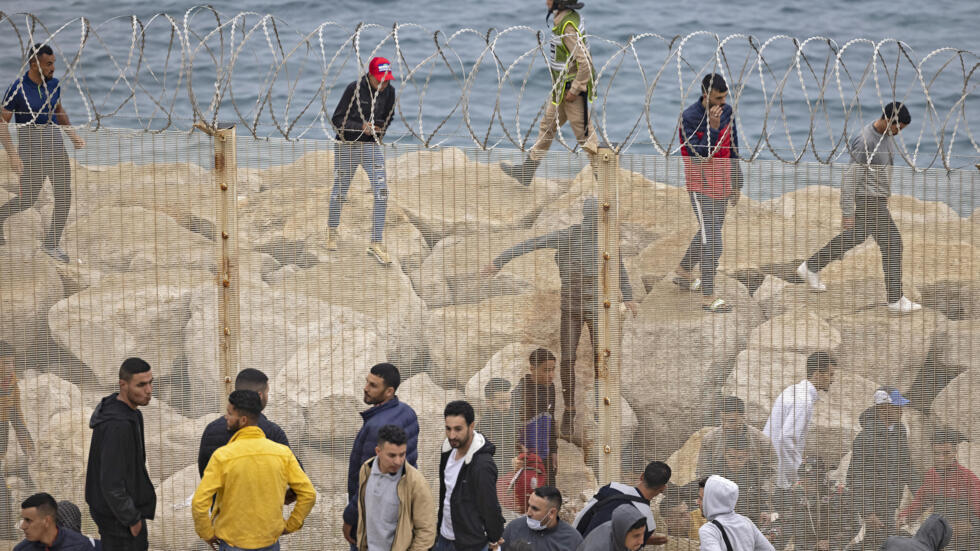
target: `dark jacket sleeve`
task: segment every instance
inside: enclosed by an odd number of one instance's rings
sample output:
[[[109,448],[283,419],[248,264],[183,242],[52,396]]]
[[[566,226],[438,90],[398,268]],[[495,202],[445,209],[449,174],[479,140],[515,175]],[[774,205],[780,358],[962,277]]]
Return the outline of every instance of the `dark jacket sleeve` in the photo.
[[[480,461],[479,467],[474,474],[477,476],[476,485],[480,499],[476,500],[478,512],[483,522],[489,542],[496,542],[502,537],[505,526],[505,522],[497,496],[496,488],[498,473],[496,464],[490,456],[487,456]]]
[[[861,515],[865,516],[875,512],[875,505],[884,490],[880,488],[876,491],[874,487],[875,471],[877,460],[875,456],[872,430],[863,430],[855,439],[852,448],[852,457],[848,472],[848,485],[854,500],[856,512]]]
[[[632,290],[627,271],[621,255],[619,256],[619,275],[622,298],[623,302],[631,302],[633,299]]]
[[[360,81],[354,81],[345,90],[333,113],[332,122],[339,135],[346,140],[354,139],[356,140],[363,131],[361,116],[358,111],[359,107],[357,103],[356,93],[358,85]],[[349,131],[355,131],[353,137]]]
[[[358,499],[356,495],[354,498],[349,500],[342,514],[344,523],[354,527],[354,536],[356,539],[356,528],[358,525]]]
[[[360,467],[363,463],[360,451],[363,446],[367,431],[362,428],[358,433],[355,439],[350,456],[348,474],[348,496],[350,500],[355,499],[358,484],[359,472]]]
[[[100,452],[100,478],[102,486],[100,489],[107,504],[118,521],[125,526],[130,526],[139,521],[142,517],[135,505],[132,497],[128,494],[125,481],[127,470],[124,459],[132,457],[136,448],[133,438],[133,431],[129,422],[107,421],[104,425],[104,431],[102,445]]]
[[[385,135],[393,118],[395,101],[396,96],[394,86],[390,84],[385,90],[383,96],[384,100],[383,104],[378,106],[375,118],[376,123],[381,129],[377,136],[381,139]]]
[[[493,265],[499,269],[515,258],[539,249],[549,248],[558,249],[563,236],[567,240],[568,228],[556,231],[540,236],[529,239],[515,245],[504,251],[493,260]]]
[[[206,429],[202,435],[199,447],[199,452],[197,461],[199,472],[199,476],[202,477],[212,454],[214,450],[210,448],[207,441],[208,437],[208,432]]]
[[[403,414],[403,419],[401,425],[405,431],[408,438],[406,459],[413,467],[417,467],[418,451],[418,445],[419,425],[417,416],[413,409],[406,404],[403,403],[405,411]]]
[[[710,149],[720,142],[721,130],[725,128],[726,120],[731,120],[732,108],[726,104],[722,113],[719,129],[711,128],[708,123],[706,110],[700,117],[697,111],[685,110],[682,121],[682,146],[686,147],[693,156],[705,158],[711,156],[714,152]],[[733,133],[733,144],[737,145],[737,141]]]

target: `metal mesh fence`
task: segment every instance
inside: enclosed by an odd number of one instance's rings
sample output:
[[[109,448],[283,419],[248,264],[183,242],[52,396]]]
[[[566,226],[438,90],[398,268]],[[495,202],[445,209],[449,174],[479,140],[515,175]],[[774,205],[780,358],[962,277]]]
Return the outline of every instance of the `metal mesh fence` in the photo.
[[[436,492],[445,403],[465,397],[480,411],[478,430],[497,440],[501,479],[510,473],[522,423],[503,405],[510,391],[487,398],[486,386],[497,377],[513,390],[529,372],[529,354],[540,346],[556,356],[554,416],[563,419],[561,363],[576,349],[574,435],[558,440],[556,483],[566,497],[565,517],[571,519],[600,484],[615,480],[633,484],[648,460],[667,460],[680,486],[715,468],[743,483],[743,506],[758,512],[776,510],[784,520],[767,527],[784,545],[806,528],[787,506],[773,504],[772,475],[755,478],[737,469],[718,433],[726,395],[742,398],[748,425],[762,430],[782,389],[806,379],[807,355],[826,350],[840,362],[835,380],[816,403],[805,454],[823,459],[835,487],[845,487],[853,442],[879,385],[895,386],[912,404],[903,410],[912,461],[910,475],[925,476],[934,463],[931,433],[946,425],[975,440],[976,335],[980,304],[976,170],[893,170],[895,195],[888,203],[904,244],[901,284],[904,294],[926,307],[908,316],[889,313],[878,245],[870,239],[822,271],[826,293],[809,293],[796,267],[840,231],[839,182],[848,166],[756,160],[744,164],[745,196],[727,212],[715,290],[735,308],[728,315],[703,312],[701,296],[674,284],[679,262],[698,227],[679,156],[599,153],[594,172],[584,155],[552,152],[528,188],[507,177],[488,153],[478,149],[384,146],[388,190],[383,239],[393,264],[384,267],[368,253],[376,195],[364,170],[355,171],[330,251],[325,236],[337,160],[332,142],[289,141],[177,132],[148,133],[104,128],[81,133],[88,145],[73,158],[71,209],[61,243],[69,262],[53,260],[39,246],[54,205],[48,185],[34,207],[9,218],[0,273],[2,336],[17,352],[4,380],[19,390],[22,419],[39,453],[30,461],[13,430],[3,463],[12,503],[39,489],[84,506],[84,479],[92,409],[115,385],[121,359],[136,354],[152,363],[156,384],[153,402],[144,409],[148,467],[160,500],[149,534],[153,550],[202,548],[192,530],[189,501],[198,481],[197,450],[202,430],[222,412],[227,383],[241,368],[254,367],[269,375],[272,389],[265,415],[282,425],[320,496],[304,530],[283,540],[290,549],[343,548],[339,518],[346,501],[347,460],[362,410],[362,384],[371,365],[387,360],[399,366],[404,380],[397,394],[420,416],[419,467]],[[492,276],[486,268],[505,248],[582,223],[589,197],[596,201],[595,273],[589,273],[574,234],[508,261]],[[593,277],[595,302],[570,300],[568,281]],[[625,309],[615,256],[622,257],[638,312]],[[664,530],[681,546],[677,516],[654,503]],[[980,468],[972,441],[958,444],[959,462],[974,471]],[[967,523],[976,517],[969,497],[948,514]],[[595,328],[600,365],[594,366],[587,321]],[[136,149],[150,163],[117,162]],[[578,323],[585,329],[577,342],[564,330]],[[6,171],[5,190],[16,189],[18,179]],[[558,266],[568,251],[580,267]],[[709,452],[717,464],[698,468]],[[882,454],[878,467],[888,468],[893,459]],[[935,498],[927,507],[954,507]],[[844,509],[824,514],[846,520]],[[703,439],[723,447],[705,451]]]

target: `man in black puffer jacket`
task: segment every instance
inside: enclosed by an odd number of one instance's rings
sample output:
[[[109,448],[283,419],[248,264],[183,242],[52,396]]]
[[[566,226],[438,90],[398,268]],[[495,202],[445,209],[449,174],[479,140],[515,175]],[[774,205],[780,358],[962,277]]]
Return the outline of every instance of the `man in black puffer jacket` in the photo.
[[[496,450],[494,444],[474,429],[475,415],[473,407],[465,401],[449,402],[444,411],[447,438],[443,446],[440,461],[440,490],[438,507],[437,538],[433,551],[479,551],[489,548],[495,550],[499,547],[504,529],[504,522],[496,491],[498,471],[493,458]]]
[[[148,547],[146,520],[154,517],[156,495],[146,469],[146,461],[143,419],[138,407],[147,405],[151,400],[153,379],[149,364],[138,358],[129,358],[123,362],[119,372],[120,391],[103,398],[91,417],[90,426],[93,430],[86,476],[85,496],[92,517],[97,525],[105,551],[146,551]]]

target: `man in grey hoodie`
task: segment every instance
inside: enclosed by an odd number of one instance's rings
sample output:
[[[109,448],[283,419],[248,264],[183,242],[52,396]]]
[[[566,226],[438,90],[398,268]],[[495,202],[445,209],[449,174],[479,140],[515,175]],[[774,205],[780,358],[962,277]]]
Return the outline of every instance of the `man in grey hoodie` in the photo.
[[[902,294],[902,240],[897,226],[891,216],[887,204],[891,191],[891,174],[895,156],[901,154],[893,138],[912,121],[908,108],[898,101],[885,106],[882,117],[864,128],[850,142],[848,148],[853,165],[843,179],[841,197],[843,231],[797,268],[797,273],[813,291],[824,291],[827,287],[820,281],[818,273],[832,261],[841,259],[846,252],[861,244],[870,236],[876,241],[880,249],[887,293],[888,309],[896,313],[910,313],[921,309],[921,305],[913,302]]]
[[[638,509],[630,504],[624,504],[616,508],[613,512],[611,520],[600,525],[592,531],[578,547],[575,551],[636,551],[643,546],[646,526],[646,519]]]
[[[749,518],[734,512],[739,494],[738,485],[723,477],[714,475],[707,478],[703,487],[699,488],[701,511],[708,522],[699,528],[700,551],[775,551],[773,546]]]
[[[571,438],[575,411],[575,356],[584,323],[588,327],[592,345],[594,365],[598,369],[599,359],[595,329],[600,310],[599,291],[598,203],[594,197],[587,197],[583,205],[583,222],[578,224],[521,242],[504,251],[482,270],[483,275],[494,275],[507,263],[518,257],[540,249],[556,249],[555,260],[558,266],[561,280],[561,311],[560,328],[561,356],[559,368],[565,409],[560,429],[562,436]],[[637,311],[625,266],[620,258],[619,269],[620,289],[625,306],[635,315]]]
[[[924,522],[914,536],[908,537],[891,536],[887,539],[882,547],[882,551],[940,551],[950,542],[952,531],[949,524],[945,518],[939,515],[933,514]]]

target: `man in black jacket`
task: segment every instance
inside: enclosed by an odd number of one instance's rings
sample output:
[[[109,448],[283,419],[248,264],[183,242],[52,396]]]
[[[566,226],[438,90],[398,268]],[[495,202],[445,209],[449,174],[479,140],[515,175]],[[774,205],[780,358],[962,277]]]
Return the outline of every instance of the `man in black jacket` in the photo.
[[[917,487],[911,461],[907,432],[901,421],[902,409],[910,403],[896,388],[883,387],[876,390],[873,396],[873,405],[860,415],[862,430],[852,444],[852,457],[847,476],[847,486],[854,497],[856,511],[865,522],[867,532],[863,542],[865,549],[878,549],[888,536],[897,533],[895,515],[901,501],[905,486]]]
[[[496,492],[497,468],[493,458],[495,446],[474,429],[475,411],[469,403],[464,401],[452,401],[444,409],[445,427],[447,438],[443,446],[440,462],[440,489],[437,527],[439,531],[433,551],[480,551],[488,548],[496,550],[503,541],[504,521]]]
[[[21,505],[21,519],[19,525],[25,536],[24,540],[14,547],[14,551],[95,551],[99,548],[96,541],[74,530],[58,525],[56,521],[57,509],[57,503],[52,496],[46,493],[38,493],[27,498]]]
[[[330,198],[326,244],[327,250],[336,250],[338,246],[337,229],[339,225],[342,206],[346,199],[352,178],[358,166],[363,167],[371,183],[374,201],[371,242],[366,252],[383,265],[390,265],[390,258],[382,242],[388,193],[387,189],[383,151],[380,143],[394,114],[395,91],[389,82],[394,79],[389,61],[381,56],[370,60],[368,74],[348,85],[333,114],[332,122],[338,133],[334,159],[335,179]]]
[[[92,517],[98,527],[104,550],[109,551],[146,551],[148,547],[146,519],[154,519],[156,496],[146,468],[146,461],[143,417],[138,407],[148,405],[151,399],[153,378],[150,365],[140,358],[129,358],[124,361],[119,371],[119,392],[104,397],[91,416],[90,426],[93,430],[86,475],[85,496]]]
[[[225,417],[221,416],[207,426],[202,435],[200,444],[198,460],[199,474],[203,477],[204,471],[214,451],[228,443],[233,433],[228,430]],[[251,390],[259,394],[263,409],[267,406],[269,391],[268,377],[258,369],[247,368],[238,373],[235,382],[235,390]],[[289,447],[289,442],[285,432],[276,424],[260,413],[258,425],[268,439]]]

